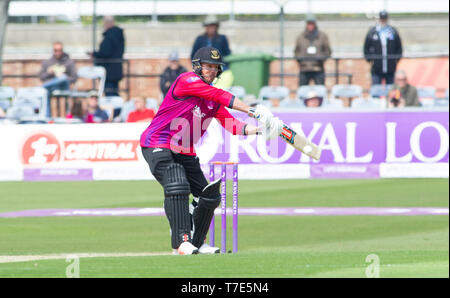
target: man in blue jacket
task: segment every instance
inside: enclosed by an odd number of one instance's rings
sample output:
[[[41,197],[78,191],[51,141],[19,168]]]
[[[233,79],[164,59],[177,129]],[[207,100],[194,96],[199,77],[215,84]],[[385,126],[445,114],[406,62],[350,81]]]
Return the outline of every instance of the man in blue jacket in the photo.
[[[123,57],[125,45],[123,30],[115,25],[114,17],[110,16],[105,16],[103,20],[104,24],[104,30],[103,36],[104,38],[101,43],[99,50],[92,53],[94,60],[94,64],[105,67],[106,71],[105,94],[107,96],[118,96],[118,85],[123,76],[122,62],[121,61]]]
[[[219,26],[220,24],[218,18],[214,15],[208,15],[203,23],[205,29],[205,33],[197,37],[193,46],[191,54],[191,61],[194,55],[197,51],[199,49],[203,47],[213,47],[219,50],[222,57],[228,56],[231,52],[228,41],[226,36],[218,33]]]

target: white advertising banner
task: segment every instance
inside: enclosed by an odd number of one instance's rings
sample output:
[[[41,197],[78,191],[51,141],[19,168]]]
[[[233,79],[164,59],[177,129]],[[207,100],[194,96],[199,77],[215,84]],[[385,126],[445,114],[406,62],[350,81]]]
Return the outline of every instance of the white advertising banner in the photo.
[[[449,141],[448,112],[409,112],[331,113],[276,113],[283,121],[321,146],[323,150],[321,161],[317,162],[303,155],[280,139],[267,143],[259,136],[231,136],[223,130],[217,122],[213,121],[206,134],[196,149],[204,171],[208,173],[208,164],[213,161],[239,161],[239,179],[257,179],[358,178],[439,177],[448,178]],[[141,133],[146,129],[148,123],[110,123],[106,124],[56,124],[34,125],[0,125],[0,181],[107,180],[143,180],[154,179],[142,155],[139,141]]]

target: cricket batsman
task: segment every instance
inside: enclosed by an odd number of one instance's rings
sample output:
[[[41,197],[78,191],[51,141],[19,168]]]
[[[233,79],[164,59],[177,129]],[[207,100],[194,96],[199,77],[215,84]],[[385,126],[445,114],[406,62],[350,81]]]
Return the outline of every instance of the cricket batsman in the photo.
[[[150,168],[151,172],[164,189],[164,209],[171,229],[171,243],[174,254],[184,255],[199,254],[213,254],[219,252],[219,248],[210,246],[204,242],[215,210],[220,205],[220,179],[209,183],[202,172],[198,158],[193,147],[204,134],[213,119],[217,119],[226,130],[234,135],[240,135],[265,134],[267,139],[278,136],[283,126],[283,122],[272,114],[269,109],[261,105],[256,106],[249,114],[250,107],[230,93],[212,86],[213,81],[222,73],[223,60],[219,51],[212,47],[202,47],[195,53],[192,61],[193,72],[183,73],[175,80],[164,99],[155,117],[147,129],[142,133],[140,141],[143,155]],[[242,122],[233,117],[226,108],[237,110],[246,113],[260,122],[262,127],[256,127]],[[192,192],[194,199],[189,205],[189,196]]]

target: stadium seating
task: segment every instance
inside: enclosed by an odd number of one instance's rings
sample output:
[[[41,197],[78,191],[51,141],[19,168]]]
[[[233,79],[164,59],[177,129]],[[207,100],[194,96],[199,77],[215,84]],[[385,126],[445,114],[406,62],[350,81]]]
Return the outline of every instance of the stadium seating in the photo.
[[[0,86],[0,108],[4,110],[6,112],[11,105],[11,103],[12,100],[15,96],[15,90],[11,87],[4,86]]]
[[[370,95],[372,98],[376,98],[383,99],[387,97],[390,89],[392,88],[392,85],[374,84],[376,85],[372,85],[370,89]]]
[[[260,104],[269,108],[270,109],[274,108],[272,102],[268,100],[262,100],[258,99],[256,103],[256,104]]]
[[[133,100],[127,100],[129,101],[125,101],[122,107],[121,111],[120,118],[122,122],[126,122],[129,114],[130,113],[135,110],[135,105]]]
[[[14,98],[15,94],[15,92],[14,88],[7,86],[0,86],[0,99],[10,99]]]
[[[338,99],[328,99],[323,101],[321,108],[333,110],[336,109],[341,109],[345,108],[342,101]]]
[[[18,124],[47,124],[48,122],[48,121],[42,118],[37,118],[36,116],[33,116],[29,117],[23,117],[19,119]]]
[[[152,98],[147,98],[146,101],[146,107],[149,109],[151,109],[156,112],[158,110],[159,106],[158,101],[156,99]]]
[[[318,94],[317,95],[321,97],[325,100],[328,96],[327,95],[327,88],[323,85],[311,85],[307,86],[300,86],[297,90],[296,94],[296,98],[303,100],[307,97],[309,92],[313,91]]]
[[[260,89],[260,90],[258,98],[261,100],[272,99],[277,99],[282,100],[289,97],[290,92],[288,88],[284,86],[265,86]]]
[[[47,105],[47,90],[42,87],[31,87],[27,88],[19,88],[17,91],[16,96],[12,103],[12,107],[29,107],[33,109],[34,113],[39,115],[42,118],[46,118],[48,106]],[[29,109],[25,108],[24,110],[25,114],[24,116],[29,116],[28,113]],[[21,109],[17,109],[15,113],[18,113]]]
[[[445,90],[444,96],[440,98],[435,98],[434,103],[434,107],[444,107],[448,108],[449,106],[449,90],[447,87]]]
[[[265,106],[269,108],[273,108],[278,106],[279,105],[271,101],[275,100],[277,100],[281,103],[284,99],[288,99],[290,91],[288,87],[282,86],[265,86],[260,89],[258,98],[257,103]]]
[[[109,117],[114,119],[115,118],[120,115],[121,111],[122,108],[124,104],[124,100],[121,97],[117,96],[109,96],[107,97],[100,97],[99,100],[99,106],[106,111]],[[110,115],[112,111],[113,115]]]
[[[125,101],[122,107],[119,118],[121,122],[126,122],[128,118],[128,116],[131,112],[135,111],[135,104],[133,100],[127,100],[129,101]],[[152,98],[147,98],[146,101],[146,108],[151,109],[156,112],[157,111],[159,107],[158,102],[156,99]]]
[[[340,85],[340,84],[332,87],[332,94],[334,98],[358,98],[362,97],[362,87],[358,85]]]
[[[328,108],[334,108],[349,107],[351,106],[351,102],[357,99],[362,97],[362,87],[358,85],[342,85],[338,84],[338,85],[333,86],[331,92],[332,92],[332,96],[334,100],[328,102],[332,105],[327,105]],[[348,104],[344,104],[343,100],[344,101],[348,101]],[[336,102],[341,102],[341,104],[340,104]]]
[[[227,91],[231,93],[235,96],[240,99],[243,99],[246,95],[246,91],[244,87],[240,86],[231,86]]]
[[[75,118],[68,118],[62,117],[58,117],[53,119],[53,123],[58,124],[77,124],[84,123],[81,119]]]
[[[301,108],[306,108],[306,106],[304,104],[303,100],[300,99],[296,97],[297,98],[291,99],[292,98],[287,98],[281,101],[279,107],[282,108],[296,109]]]
[[[449,105],[449,99],[443,98],[438,98],[440,99],[436,99],[435,98],[433,107],[447,107],[448,109]]]
[[[352,101],[351,106],[352,109],[384,109],[386,105],[385,101],[379,100],[380,99],[368,98],[369,99],[361,98],[357,98]]]
[[[104,67],[100,66],[85,66],[87,67],[83,67],[79,68],[77,72],[78,78],[82,78],[94,80],[98,80],[98,84],[96,89],[98,90],[98,96],[100,99],[103,95],[106,77],[106,71]],[[81,97],[83,98],[88,96],[88,92],[80,92],[74,89],[71,93],[71,97],[76,97],[80,98]]]
[[[419,87],[417,88],[418,96],[420,104],[424,107],[430,107],[434,106],[434,102],[436,97],[436,88],[428,86],[426,87]]]
[[[35,115],[35,111],[33,107],[30,105],[25,105],[21,106],[13,106],[7,110],[7,116],[8,118],[17,119],[25,118],[34,116]]]

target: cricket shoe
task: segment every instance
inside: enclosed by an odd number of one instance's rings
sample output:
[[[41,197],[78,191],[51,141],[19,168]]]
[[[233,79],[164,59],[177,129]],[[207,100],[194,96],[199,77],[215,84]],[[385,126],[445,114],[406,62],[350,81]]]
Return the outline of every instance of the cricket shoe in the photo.
[[[217,247],[213,247],[209,245],[206,243],[204,243],[199,249],[199,253],[202,254],[215,254],[220,252],[220,249]]]
[[[179,247],[178,249],[174,249],[173,252],[174,255],[190,255],[197,254],[199,253],[199,249],[191,244],[190,242],[183,242]]]

